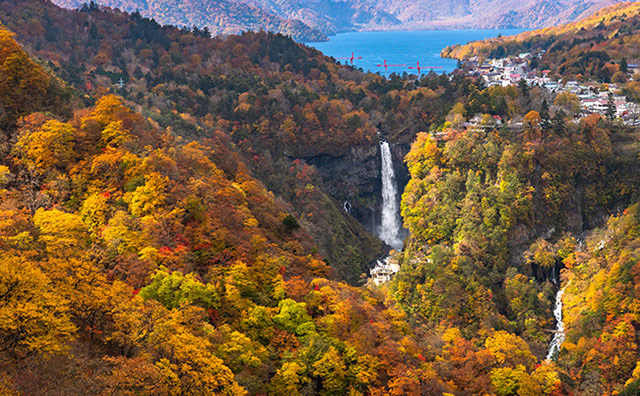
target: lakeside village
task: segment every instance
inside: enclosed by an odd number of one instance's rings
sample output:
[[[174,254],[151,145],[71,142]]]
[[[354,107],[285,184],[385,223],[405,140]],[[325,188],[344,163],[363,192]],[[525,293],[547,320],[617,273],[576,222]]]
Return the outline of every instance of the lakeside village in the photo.
[[[480,78],[489,86],[502,86],[517,85],[524,81],[530,86],[539,86],[556,95],[564,92],[575,95],[579,101],[580,110],[576,112],[576,123],[583,117],[594,113],[615,119],[628,126],[640,126],[640,105],[627,101],[626,96],[621,93],[621,87],[614,83],[604,84],[595,82],[559,81],[549,78],[549,69],[536,73],[536,70],[529,67],[530,61],[538,55],[528,53],[522,53],[517,56],[498,59],[492,59],[487,62],[480,62],[477,57],[471,58],[465,62],[464,67],[469,75]],[[640,76],[640,65],[628,64],[627,68],[630,77]],[[470,120],[472,126],[475,120]]]

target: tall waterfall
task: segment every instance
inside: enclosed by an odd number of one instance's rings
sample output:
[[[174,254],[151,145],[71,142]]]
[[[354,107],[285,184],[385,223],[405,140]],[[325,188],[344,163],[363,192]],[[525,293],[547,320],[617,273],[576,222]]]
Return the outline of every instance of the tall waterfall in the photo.
[[[393,161],[389,143],[383,140],[380,145],[382,166],[381,170],[382,176],[382,198],[383,198],[381,223],[379,231],[379,237],[386,243],[395,249],[401,250],[403,242],[400,236],[401,226],[399,212],[397,185],[393,165]]]
[[[549,350],[546,359],[548,361],[552,360],[556,354],[560,351],[560,347],[565,340],[565,328],[563,320],[562,311],[563,306],[562,299],[566,286],[557,292],[556,297],[555,305],[553,314],[556,320],[556,330],[549,347]]]

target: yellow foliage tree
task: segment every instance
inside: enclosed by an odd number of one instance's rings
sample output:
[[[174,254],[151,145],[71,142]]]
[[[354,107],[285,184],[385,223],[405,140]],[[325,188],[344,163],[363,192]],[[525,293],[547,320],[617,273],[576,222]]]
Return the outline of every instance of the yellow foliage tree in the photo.
[[[525,132],[527,140],[532,141],[536,140],[541,138],[541,130],[540,126],[541,122],[541,117],[539,113],[532,110],[524,116],[524,120]]]
[[[346,372],[346,366],[341,356],[334,347],[330,347],[328,351],[317,361],[313,363],[313,375],[321,378],[323,387],[328,394],[334,395],[343,394],[345,388],[347,384],[345,380]]]
[[[34,104],[45,94],[50,83],[50,78],[40,65],[36,64],[22,49],[13,38],[14,34],[6,30],[0,24],[0,97],[4,108],[16,113],[23,114],[30,112],[34,108]]]
[[[303,375],[307,368],[301,363],[293,361],[295,362],[285,362],[277,371],[271,382],[271,388],[270,395],[285,395],[296,396],[301,395],[299,388],[308,381],[307,377]]]
[[[168,179],[155,172],[145,176],[145,184],[136,188],[135,192],[127,193],[125,194],[124,199],[129,205],[129,209],[132,215],[140,217],[145,216],[154,212],[164,203],[165,199],[164,192]]]
[[[109,211],[108,199],[102,194],[98,194],[94,193],[87,198],[83,203],[80,212],[81,218],[91,233],[95,236],[106,223],[106,221]]]
[[[101,234],[103,239],[107,242],[108,246],[120,254],[127,252],[135,252],[142,247],[141,239],[139,234],[137,220],[133,218],[125,211],[117,211],[104,228]]]
[[[516,335],[503,331],[497,331],[485,341],[485,346],[491,353],[499,365],[504,366],[504,365],[514,367],[520,365],[531,369],[536,360],[525,341]]]
[[[116,147],[127,141],[130,137],[129,133],[124,126],[122,121],[117,120],[110,123],[104,128],[101,135],[101,139],[102,143],[106,146],[112,146]]]
[[[106,126],[111,123],[119,121],[117,116],[124,114],[130,114],[131,110],[125,106],[121,98],[115,95],[107,95],[100,98],[97,102],[91,118],[96,120]]]
[[[0,351],[8,351],[16,354],[21,352],[58,353],[63,351],[66,347],[65,343],[75,335],[75,328],[71,322],[69,314],[68,301],[61,296],[37,265],[21,257],[5,256],[0,262]]]
[[[88,234],[84,224],[79,216],[75,214],[63,212],[57,209],[47,210],[39,208],[34,215],[33,221],[40,234],[40,238],[45,244],[48,253],[54,256],[63,256],[67,257],[80,252],[87,246],[88,238]]]
[[[213,354],[214,347],[207,335],[215,332],[212,327],[204,323],[204,312],[201,308],[188,305],[169,310],[153,299],[144,300],[138,295],[117,305],[112,314],[113,322],[113,330],[108,339],[126,352],[134,351],[156,368],[152,369],[145,363],[146,369],[142,372],[133,374],[137,376],[139,381],[148,382],[148,376],[152,375],[159,389],[166,389],[166,394],[173,396],[219,395],[226,396],[241,396],[247,393],[235,380],[233,373],[222,360]]]
[[[131,297],[133,289],[119,281],[109,282],[106,277],[93,263],[80,259],[64,257],[65,258],[52,258],[43,264],[58,293],[69,301],[69,309],[77,323],[81,325],[92,341],[98,335],[105,334],[108,325],[111,321],[111,316]]]
[[[211,352],[212,348],[211,342],[207,339],[196,335],[185,323],[202,321],[193,319],[201,315],[201,309],[194,307],[188,307],[184,311],[175,309],[168,312],[163,319],[156,324],[149,338],[149,345],[157,345],[160,358],[156,363],[164,382],[168,385],[171,395],[192,396],[208,394],[230,396],[246,395],[246,391],[235,382],[233,373],[223,362]]]
[[[72,158],[74,154],[73,147],[73,138],[74,130],[71,125],[54,120],[50,120],[45,123],[38,129],[20,136],[15,146],[16,153],[21,163],[26,166],[33,169],[46,170],[61,167],[67,164]]]
[[[417,135],[416,139],[412,145],[411,151],[406,155],[405,160],[409,168],[412,178],[422,178],[435,166],[441,165],[442,155],[435,142],[428,133],[422,132]]]

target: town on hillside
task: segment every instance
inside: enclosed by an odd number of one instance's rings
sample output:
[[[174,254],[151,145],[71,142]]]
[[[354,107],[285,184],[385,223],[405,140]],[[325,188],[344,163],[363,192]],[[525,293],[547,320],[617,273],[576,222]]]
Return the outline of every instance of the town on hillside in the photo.
[[[532,60],[536,59],[542,54],[522,53],[516,56],[482,61],[475,56],[464,63],[464,70],[473,77],[480,78],[489,86],[502,86],[517,85],[523,82],[530,86],[538,86],[544,88],[554,95],[565,93],[577,101],[580,108],[575,117],[576,122],[589,114],[599,114],[621,122],[628,126],[640,126],[640,106],[636,103],[629,101],[621,91],[621,87],[615,83],[604,84],[594,81],[581,82],[574,80],[565,81],[551,78],[549,70],[538,70],[532,67]],[[627,64],[626,68],[630,78],[640,75],[640,66],[636,64]],[[470,120],[470,125],[479,124],[480,118]]]

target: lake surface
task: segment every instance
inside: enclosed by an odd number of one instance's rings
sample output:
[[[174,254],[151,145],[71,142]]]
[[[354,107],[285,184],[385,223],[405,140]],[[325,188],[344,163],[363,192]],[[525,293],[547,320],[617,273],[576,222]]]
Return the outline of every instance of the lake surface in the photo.
[[[388,67],[388,73],[417,72],[408,68],[419,62],[421,67],[428,66],[421,71],[428,74],[430,65],[442,67],[433,71],[449,73],[457,67],[457,60],[440,58],[440,51],[447,46],[457,44],[465,44],[472,41],[495,37],[499,34],[504,36],[521,33],[523,29],[470,29],[466,30],[395,31],[371,32],[355,32],[339,34],[331,37],[329,42],[304,43],[315,48],[329,56],[336,58],[349,58],[353,52],[356,57],[363,57],[355,60],[353,65],[367,71],[384,73],[384,68],[376,65],[384,63],[385,58],[388,64],[403,64],[406,66],[396,66]],[[349,62],[349,60],[340,60],[340,62]]]

